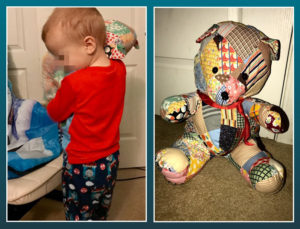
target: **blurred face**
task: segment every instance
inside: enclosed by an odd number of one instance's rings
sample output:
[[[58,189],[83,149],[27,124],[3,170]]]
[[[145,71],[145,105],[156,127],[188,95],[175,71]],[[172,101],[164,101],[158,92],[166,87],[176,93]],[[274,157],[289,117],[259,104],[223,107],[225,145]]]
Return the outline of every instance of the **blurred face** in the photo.
[[[59,64],[64,66],[65,73],[69,73],[86,67],[90,65],[91,57],[87,53],[83,41],[72,40],[65,35],[58,26],[47,33],[45,44],[50,53],[55,57]]]

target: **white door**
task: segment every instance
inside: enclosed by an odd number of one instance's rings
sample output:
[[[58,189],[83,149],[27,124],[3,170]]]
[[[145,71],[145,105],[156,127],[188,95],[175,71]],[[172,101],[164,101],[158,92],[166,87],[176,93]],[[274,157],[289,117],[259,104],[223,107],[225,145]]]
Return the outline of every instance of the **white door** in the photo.
[[[264,88],[259,94],[255,96],[276,105],[280,105],[287,113],[290,120],[290,129],[287,133],[277,136],[261,128],[260,136],[276,139],[281,142],[292,144],[293,140],[293,62],[292,58],[293,50],[292,46],[293,42],[292,38],[293,24],[293,8],[155,8],[155,114],[159,114],[160,105],[163,99],[169,96],[189,92],[196,91],[193,72],[193,59],[199,48],[199,44],[194,43],[196,39],[212,25],[221,21],[233,20],[252,25],[263,31],[268,37],[281,40],[281,55],[279,61],[274,61],[272,65],[272,72]]]
[[[140,46],[139,50],[132,49],[124,60],[127,70],[127,80],[124,113],[120,128],[120,153],[121,151],[120,167],[132,167],[145,166],[145,74],[145,12],[145,8],[98,8],[105,19],[115,19],[121,21],[135,29]],[[37,100],[43,103],[43,96],[41,66],[41,61],[46,52],[46,49],[41,39],[41,31],[43,25],[54,8],[15,8],[9,7],[7,10],[7,30],[8,46],[8,78],[13,82],[14,90],[18,96]]]

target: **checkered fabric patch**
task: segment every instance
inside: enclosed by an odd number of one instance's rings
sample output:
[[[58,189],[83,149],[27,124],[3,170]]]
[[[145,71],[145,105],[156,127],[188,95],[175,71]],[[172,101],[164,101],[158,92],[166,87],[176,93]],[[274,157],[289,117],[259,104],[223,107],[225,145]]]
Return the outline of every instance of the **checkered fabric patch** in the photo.
[[[272,166],[268,164],[260,164],[258,165],[252,169],[249,175],[252,185],[255,186],[256,184],[257,183],[263,180],[265,180],[273,176],[274,172],[273,170],[274,170]]]
[[[233,47],[236,52],[237,52],[238,56],[242,58],[243,61],[247,60],[248,58],[255,50],[257,48],[260,41],[259,36],[257,33],[252,30],[250,30],[243,26],[238,26],[232,30],[227,36],[226,38]]]
[[[271,158],[267,156],[259,159],[251,166],[250,171],[255,167],[259,165],[260,164],[269,164],[270,159]]]
[[[237,113],[237,119],[236,117],[237,123],[237,128],[242,129],[244,129],[245,125],[245,121],[243,116],[238,112]]]
[[[244,118],[241,114],[240,115],[238,111],[236,115],[237,116],[236,119],[236,125],[237,131],[233,142],[229,150],[229,152],[233,150],[238,144],[240,141],[240,137],[241,139],[242,132],[245,126],[244,122]]]

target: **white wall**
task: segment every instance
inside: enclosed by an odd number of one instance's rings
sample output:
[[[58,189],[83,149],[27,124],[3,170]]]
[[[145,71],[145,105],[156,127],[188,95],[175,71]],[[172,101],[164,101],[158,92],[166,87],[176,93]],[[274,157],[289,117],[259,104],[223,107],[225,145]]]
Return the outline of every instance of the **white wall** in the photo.
[[[194,82],[193,67],[193,58],[201,45],[195,43],[195,40],[212,25],[221,21],[232,20],[252,25],[263,31],[267,36],[281,40],[281,56],[279,61],[274,61],[272,67],[272,73],[264,88],[256,97],[261,98],[273,104],[280,105],[286,109],[291,122],[293,118],[292,103],[288,103],[282,99],[283,93],[287,98],[292,98],[294,94],[292,90],[284,90],[282,95],[282,89],[287,82],[291,84],[290,78],[293,78],[293,74],[287,74],[287,67],[293,68],[293,63],[287,66],[288,55],[291,41],[291,37],[293,25],[293,8],[156,8],[155,13],[155,113],[159,114],[160,105],[163,99],[172,95],[195,91],[196,89]],[[277,140],[292,144],[292,131],[283,135]],[[268,132],[262,129],[261,136],[275,138],[274,134]]]

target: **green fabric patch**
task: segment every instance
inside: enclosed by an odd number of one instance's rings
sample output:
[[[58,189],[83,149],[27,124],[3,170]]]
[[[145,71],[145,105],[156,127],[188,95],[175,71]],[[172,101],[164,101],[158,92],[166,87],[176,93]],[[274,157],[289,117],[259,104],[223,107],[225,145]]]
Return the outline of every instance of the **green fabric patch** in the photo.
[[[256,184],[257,183],[263,180],[265,180],[273,176],[275,171],[274,172],[274,168],[271,165],[267,164],[260,164],[256,166],[251,170],[251,171],[249,175],[252,185],[255,186]]]

